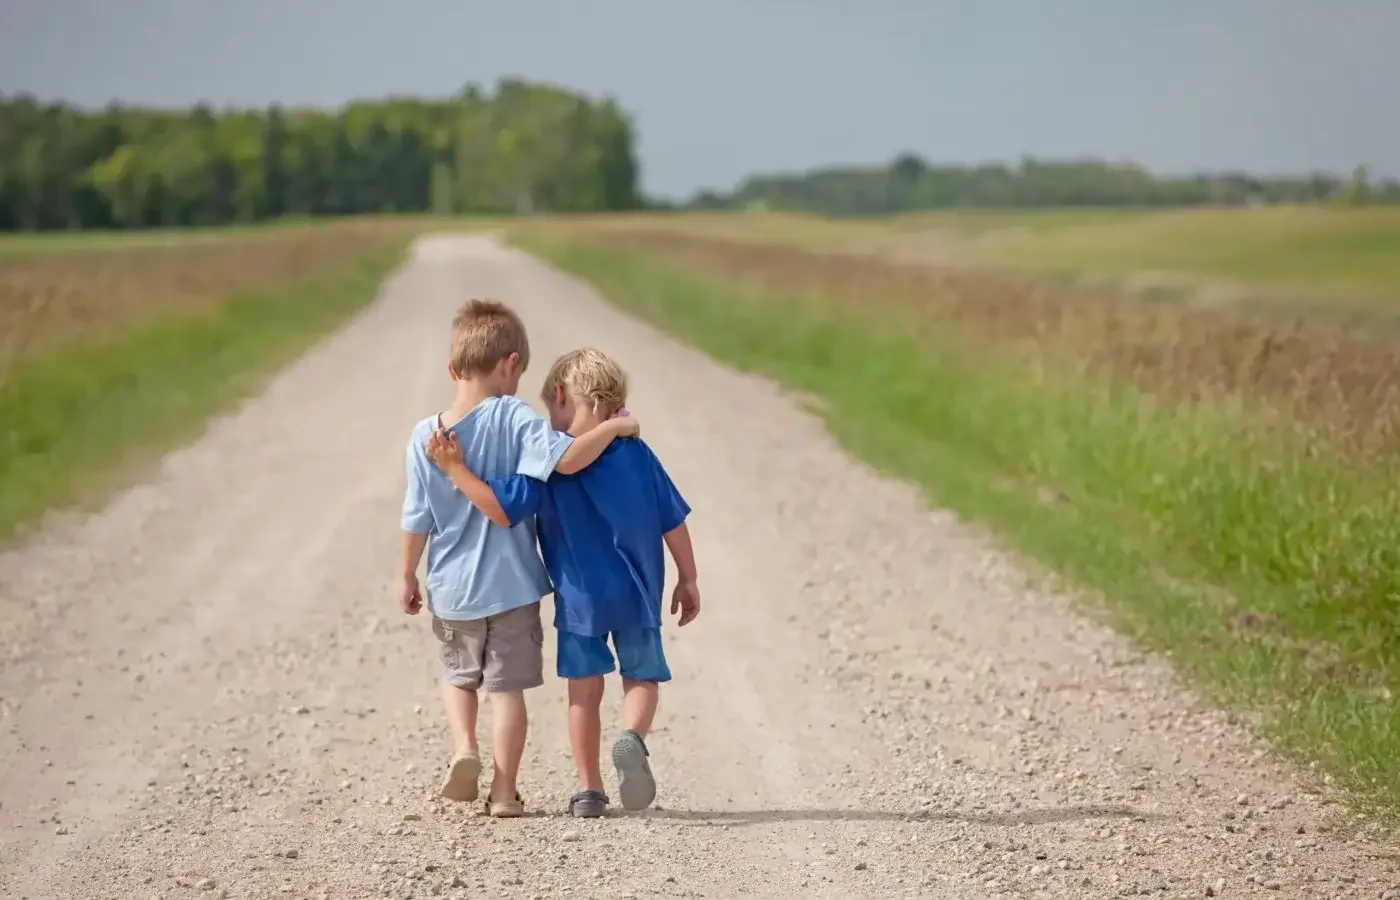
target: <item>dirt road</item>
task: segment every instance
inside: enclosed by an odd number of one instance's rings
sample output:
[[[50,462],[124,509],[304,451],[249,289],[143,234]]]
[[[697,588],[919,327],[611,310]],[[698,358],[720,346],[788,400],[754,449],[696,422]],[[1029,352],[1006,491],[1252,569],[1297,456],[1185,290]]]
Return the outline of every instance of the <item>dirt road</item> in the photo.
[[[38,537],[0,557],[0,896],[24,898],[783,897],[1380,897],[1400,879],[1381,850],[1335,829],[1327,808],[1221,715],[1192,700],[1161,663],[1143,659],[1059,598],[1034,588],[975,530],[923,505],[914,492],[847,459],[808,415],[771,385],[731,372],[614,311],[578,284],[484,238],[426,238],[374,308],[279,376],[267,391],[97,515],[54,519]],[[435,664],[426,619],[400,616],[389,589],[397,556],[402,446],[415,419],[447,403],[446,328],[455,305],[472,294],[509,299],[524,314],[537,360],[521,391],[532,399],[546,362],[563,349],[591,343],[619,356],[634,380],[630,405],[690,502],[707,608],[695,626],[667,634],[676,682],[663,691],[661,726],[652,743],[662,810],[581,824],[560,815],[572,787],[561,684],[532,693],[533,728],[522,780],[533,819],[499,823],[434,798],[448,744],[434,689]]]

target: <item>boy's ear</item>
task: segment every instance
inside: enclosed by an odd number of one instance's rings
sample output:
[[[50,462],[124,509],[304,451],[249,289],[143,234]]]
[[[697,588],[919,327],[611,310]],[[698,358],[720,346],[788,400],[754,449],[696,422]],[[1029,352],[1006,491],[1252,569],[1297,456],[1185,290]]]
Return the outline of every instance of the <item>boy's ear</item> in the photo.
[[[449,377],[454,382],[458,380],[458,376],[453,363],[449,361],[446,367]]]
[[[505,373],[512,376],[520,372],[520,353],[514,352],[505,357]]]

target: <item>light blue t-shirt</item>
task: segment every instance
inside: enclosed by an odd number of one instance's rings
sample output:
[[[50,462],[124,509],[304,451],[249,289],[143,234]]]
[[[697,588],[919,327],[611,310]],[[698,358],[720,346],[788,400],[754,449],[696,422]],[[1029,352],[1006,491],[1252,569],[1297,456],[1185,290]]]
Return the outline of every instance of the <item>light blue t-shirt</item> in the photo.
[[[427,440],[438,426],[437,415],[416,424],[406,452],[406,489],[401,522],[404,532],[428,534],[426,600],[429,611],[439,618],[458,621],[484,618],[537,601],[552,589],[537,549],[535,519],[522,520],[507,530],[495,526],[460,493],[450,480],[426,455]],[[517,398],[508,396],[487,399],[448,430],[456,435],[468,467],[482,479],[507,477],[517,474],[546,481],[574,439],[567,434],[554,431],[543,417]]]

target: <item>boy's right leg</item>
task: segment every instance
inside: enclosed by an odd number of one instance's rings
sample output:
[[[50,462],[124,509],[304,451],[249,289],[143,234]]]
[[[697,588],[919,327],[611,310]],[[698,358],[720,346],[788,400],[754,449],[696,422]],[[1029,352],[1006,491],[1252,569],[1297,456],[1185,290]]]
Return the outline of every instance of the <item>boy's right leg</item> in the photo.
[[[513,809],[519,803],[518,776],[528,732],[528,716],[523,691],[507,691],[491,690],[490,695],[492,708],[493,740],[492,754],[493,774],[488,800],[495,815]]]
[[[600,675],[595,677],[570,680],[568,684],[569,708],[569,729],[571,749],[575,762],[579,791],[605,792],[600,765],[601,720],[600,709],[605,690],[604,677]]]
[[[605,690],[604,676],[615,668],[614,661],[605,637],[578,635],[560,631],[558,635],[557,674],[568,680],[570,742],[578,779],[578,789],[570,801],[570,813],[576,817],[591,818],[605,815],[608,803],[600,767],[600,748],[601,732],[600,709]]]
[[[524,691],[543,684],[542,630],[540,606],[538,602],[491,616],[487,619],[483,686],[491,696],[493,727],[493,776],[488,801],[488,812],[496,817],[515,817],[523,814],[524,808],[518,790],[518,777],[528,731],[528,720]]]

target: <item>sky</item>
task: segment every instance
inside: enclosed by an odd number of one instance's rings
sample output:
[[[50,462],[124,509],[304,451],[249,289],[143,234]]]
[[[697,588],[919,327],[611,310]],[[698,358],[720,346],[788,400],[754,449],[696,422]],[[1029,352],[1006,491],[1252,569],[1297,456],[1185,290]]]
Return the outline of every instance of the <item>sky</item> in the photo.
[[[470,82],[489,86],[505,75],[552,82],[597,95],[612,95],[634,117],[645,189],[677,200],[705,187],[727,189],[754,172],[790,171],[840,163],[877,163],[909,150],[937,163],[1090,156],[1136,162],[1165,173],[1234,168],[1269,174],[1322,169],[1347,172],[1363,162],[1379,174],[1400,174],[1400,2],[1387,0],[550,0],[0,0],[0,93],[21,92],[98,107],[110,100],[161,105],[337,105],[350,99],[397,94],[448,96]]]

